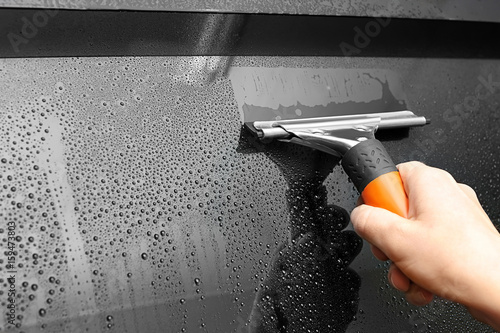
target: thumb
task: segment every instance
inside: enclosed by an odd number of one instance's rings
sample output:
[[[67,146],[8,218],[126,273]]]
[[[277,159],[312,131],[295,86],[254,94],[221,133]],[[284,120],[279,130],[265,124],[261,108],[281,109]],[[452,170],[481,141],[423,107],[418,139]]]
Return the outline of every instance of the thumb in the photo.
[[[413,226],[410,220],[401,217],[387,210],[363,204],[355,208],[351,214],[351,220],[356,233],[373,245],[377,247],[389,257],[392,261],[397,261],[403,252],[401,250],[407,247],[410,233]]]

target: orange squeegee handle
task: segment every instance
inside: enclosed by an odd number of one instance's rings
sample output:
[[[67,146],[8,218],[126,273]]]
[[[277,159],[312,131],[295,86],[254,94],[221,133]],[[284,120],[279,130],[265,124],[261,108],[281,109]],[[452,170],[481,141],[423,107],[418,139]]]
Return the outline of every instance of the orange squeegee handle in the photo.
[[[375,139],[370,139],[361,142],[353,147],[343,156],[342,165],[347,174],[361,194],[364,203],[373,206],[386,209],[401,216],[406,218],[408,213],[408,199],[399,173],[394,163],[388,154],[381,142]]]

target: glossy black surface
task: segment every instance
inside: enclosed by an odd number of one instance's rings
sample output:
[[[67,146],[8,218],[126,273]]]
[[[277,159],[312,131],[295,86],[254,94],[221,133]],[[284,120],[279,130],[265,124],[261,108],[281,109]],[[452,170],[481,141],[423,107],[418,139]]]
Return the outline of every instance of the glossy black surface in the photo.
[[[0,35],[5,36],[0,41],[0,57],[110,56],[230,55],[265,56],[329,56],[455,58],[499,58],[500,46],[493,41],[500,33],[500,24],[474,22],[377,18],[280,15],[150,12],[86,11],[14,9],[1,9],[0,14]],[[39,27],[33,24],[39,21]]]

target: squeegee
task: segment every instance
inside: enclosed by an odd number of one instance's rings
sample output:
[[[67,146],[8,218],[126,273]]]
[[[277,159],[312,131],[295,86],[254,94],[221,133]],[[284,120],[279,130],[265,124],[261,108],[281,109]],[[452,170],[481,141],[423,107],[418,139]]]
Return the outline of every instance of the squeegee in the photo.
[[[264,143],[276,140],[307,146],[342,158],[342,167],[360,193],[365,204],[383,208],[406,218],[408,211],[408,200],[398,170],[381,142],[375,138],[375,132],[379,129],[391,129],[425,125],[430,123],[425,117],[416,116],[412,111],[403,111],[363,114],[283,120],[245,122],[245,126]]]
[[[408,213],[408,201],[400,175],[394,163],[381,142],[374,137],[377,130],[407,129],[411,127],[424,125],[429,123],[428,119],[416,115],[406,107],[406,97],[401,83],[397,74],[389,70],[366,69],[288,68],[270,68],[234,67],[229,72],[236,99],[238,103],[245,132],[251,132],[258,142],[265,144],[276,140],[306,146],[332,155],[341,160],[342,167],[360,193],[365,204],[387,209],[405,218]],[[388,131],[394,134],[402,133],[402,130]]]

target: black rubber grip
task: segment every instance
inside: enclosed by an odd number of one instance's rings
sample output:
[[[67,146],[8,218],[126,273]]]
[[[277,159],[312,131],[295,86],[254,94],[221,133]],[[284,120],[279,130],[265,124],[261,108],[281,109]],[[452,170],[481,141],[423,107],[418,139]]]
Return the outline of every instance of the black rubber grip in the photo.
[[[363,141],[353,147],[343,156],[342,165],[345,171],[360,193],[362,193],[364,189],[371,181],[388,172],[397,171],[397,168],[384,147],[381,142],[375,139],[368,139],[370,140]]]

